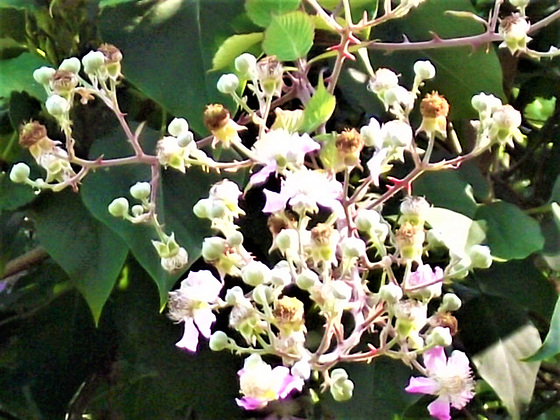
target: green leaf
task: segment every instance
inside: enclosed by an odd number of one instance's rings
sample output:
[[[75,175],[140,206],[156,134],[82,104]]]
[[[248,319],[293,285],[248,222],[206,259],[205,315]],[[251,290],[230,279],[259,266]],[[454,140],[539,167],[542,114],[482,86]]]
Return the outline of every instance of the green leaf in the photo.
[[[552,318],[549,331],[542,346],[538,349],[539,350],[524,361],[530,362],[541,361],[555,356],[560,354],[560,297],[557,301]]]
[[[241,20],[243,9],[241,1],[215,2],[207,2],[200,0],[193,1],[137,2],[126,2],[102,9],[99,20],[100,34],[104,40],[117,46],[123,53],[123,71],[125,78],[144,94],[158,103],[173,115],[187,118],[194,130],[200,133],[207,132],[203,120],[203,112],[207,104],[218,102],[233,110],[235,106],[233,100],[216,91],[216,83],[220,76],[217,72],[208,72],[212,67],[212,58],[223,41],[233,34],[245,31],[248,26]]]
[[[153,228],[145,225],[134,225],[127,221],[111,216],[106,208],[110,202],[117,197],[126,197],[132,204],[135,200],[130,197],[129,188],[138,181],[151,181],[150,166],[143,164],[105,168],[89,174],[82,185],[82,200],[95,217],[115,232],[127,243],[135,257],[157,284],[162,305],[166,301],[168,292],[182,273],[169,274],[161,266],[160,259],[150,240],[158,238]],[[200,198],[207,197],[210,186],[222,178],[214,174],[208,174],[193,166],[184,174],[172,169],[162,171],[158,197],[158,206],[157,211],[160,222],[165,224],[166,233],[175,232],[177,242],[185,248],[189,255],[189,263],[193,262],[199,257],[203,238],[211,233],[210,224],[200,220],[193,214],[192,207]],[[106,159],[131,155],[130,146],[124,141],[120,128],[116,127],[113,131],[95,141],[90,151],[90,158],[94,159],[103,154]],[[149,154],[155,150],[155,145],[159,137],[159,133],[146,127],[140,138],[145,151]]]
[[[212,70],[219,70],[231,65],[238,56],[247,51],[254,45],[263,40],[264,34],[260,32],[255,33],[238,35],[234,35],[226,39],[214,56]]]
[[[31,11],[38,9],[37,0],[0,0],[0,8],[8,8],[23,9],[27,9]]]
[[[539,225],[534,219],[527,215],[515,205],[502,201],[498,201],[490,204],[481,205],[478,209],[475,216],[475,220],[485,220],[487,229],[487,240],[493,256],[505,259],[523,259],[533,253],[541,250],[544,244],[544,239],[541,233]]]
[[[110,294],[128,253],[128,248],[122,240],[110,230],[94,218],[90,214],[83,205],[78,195],[68,190],[54,194],[45,194],[37,202],[32,214],[36,223],[37,237],[52,258],[66,271],[76,287],[85,298],[97,323],[104,305]]]
[[[491,386],[502,401],[513,419],[519,419],[524,409],[531,401],[540,363],[522,361],[522,359],[533,353],[540,346],[541,342],[538,330],[532,325],[528,324],[517,330],[512,334],[501,339],[493,345],[482,352],[474,355],[472,359],[481,377]]]
[[[33,75],[34,70],[42,66],[49,65],[45,60],[31,53],[23,53],[15,58],[4,60],[0,60],[0,73],[2,76],[2,83],[0,83],[0,100],[5,100],[10,97],[11,92],[16,91],[26,91],[32,96],[42,101],[46,99],[46,93],[43,87],[34,80]]]
[[[545,214],[541,222],[541,231],[545,239],[545,243],[543,249],[543,257],[549,266],[556,271],[560,271],[560,205],[556,202],[551,202],[551,214]]]
[[[336,100],[335,96],[328,92],[323,83],[322,77],[320,78],[318,87],[313,95],[305,107],[303,115],[303,122],[300,131],[311,132],[318,128],[320,125],[328,121],[334,111],[336,104]]]
[[[245,9],[249,18],[256,24],[262,27],[266,27],[271,23],[272,19],[275,15],[279,15],[297,10],[300,4],[301,0],[246,0],[245,5]]]
[[[314,33],[314,29],[311,17],[304,12],[296,11],[273,17],[271,23],[265,31],[263,43],[263,48],[266,54],[270,55],[274,55],[281,61],[292,61],[305,56],[310,50],[313,44]]]

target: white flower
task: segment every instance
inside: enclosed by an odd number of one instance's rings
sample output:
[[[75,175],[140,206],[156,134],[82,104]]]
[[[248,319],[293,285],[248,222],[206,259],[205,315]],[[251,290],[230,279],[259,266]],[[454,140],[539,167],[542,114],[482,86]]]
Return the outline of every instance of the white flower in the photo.
[[[391,70],[384,68],[380,68],[375,72],[374,76],[370,82],[369,87],[373,92],[377,94],[381,94],[390,88],[398,86],[398,76]]]
[[[315,214],[318,210],[317,204],[330,208],[337,213],[342,210],[340,200],[342,193],[342,186],[339,182],[322,172],[304,169],[294,172],[288,172],[282,185],[280,193],[273,192],[265,189],[264,192],[266,196],[266,204],[262,211],[267,213],[271,213],[282,210],[289,204],[296,212],[302,214],[308,211]]]
[[[380,132],[381,134],[381,128],[379,122],[375,118],[371,118],[367,126],[363,126],[360,131],[361,136],[364,138],[364,142],[367,147],[374,147],[377,149],[381,149],[382,146],[381,141]]]
[[[211,272],[207,270],[195,272],[190,272],[186,279],[182,281],[179,289],[175,291],[169,292],[169,317],[178,322],[184,322],[185,328],[183,337],[180,341],[176,343],[176,347],[184,348],[192,352],[196,351],[198,343],[199,331],[204,337],[209,338],[211,334],[211,325],[217,319],[212,311],[212,306],[217,302],[219,294],[222,288],[222,283],[213,276]]]

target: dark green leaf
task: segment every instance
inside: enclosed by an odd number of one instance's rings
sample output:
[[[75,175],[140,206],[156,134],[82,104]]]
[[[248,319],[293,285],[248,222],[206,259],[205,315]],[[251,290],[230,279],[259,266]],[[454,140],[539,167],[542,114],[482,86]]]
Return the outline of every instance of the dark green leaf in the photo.
[[[105,226],[90,215],[77,194],[65,190],[56,194],[44,194],[38,202],[31,214],[36,223],[37,236],[40,242],[55,261],[66,271],[77,288],[85,298],[97,323],[104,305],[109,296],[126,258],[128,252],[128,248],[121,239]]]
[[[25,91],[42,101],[46,99],[46,93],[43,87],[36,82],[33,77],[33,71],[42,66],[49,65],[45,60],[31,53],[24,53],[15,58],[0,61],[0,75],[2,75],[2,83],[0,83],[0,100],[9,98],[12,91]]]
[[[541,233],[539,225],[534,219],[527,215],[515,205],[502,201],[498,201],[493,203],[481,205],[478,209],[475,216],[475,220],[485,220],[487,228],[487,240],[493,256],[505,259],[522,259],[537,251],[541,250],[544,244],[544,239]]]
[[[281,61],[292,61],[305,56],[310,50],[313,44],[314,32],[314,28],[311,18],[303,12],[297,11],[273,17],[271,23],[265,31],[263,43],[263,48],[267,55],[275,55]]]
[[[38,0],[0,0],[0,8],[4,8],[27,9],[31,11],[38,9]]]
[[[247,51],[254,45],[263,39],[264,34],[260,32],[255,33],[238,35],[234,35],[225,40],[214,56],[212,70],[219,70],[231,65],[238,56]]]
[[[271,22],[272,18],[276,15],[280,15],[289,12],[294,11],[298,8],[301,1],[299,0],[246,0],[245,7],[247,14],[254,23],[262,27],[267,27]]]
[[[100,18],[100,30],[104,40],[115,44],[123,53],[123,72],[126,78],[145,94],[174,115],[185,117],[196,131],[201,133],[206,131],[202,116],[205,106],[210,103],[220,102],[233,110],[234,102],[217,91],[216,83],[221,74],[209,71],[212,67],[212,59],[218,48],[226,38],[239,31],[239,27],[245,28],[239,18],[244,9],[240,1],[218,2],[203,2],[198,0],[185,2],[170,1],[162,2],[124,2],[112,7],[103,7]]]
[[[541,361],[555,356],[560,353],[560,299],[558,299],[554,310],[549,331],[542,346],[535,354],[526,359],[526,361]]]

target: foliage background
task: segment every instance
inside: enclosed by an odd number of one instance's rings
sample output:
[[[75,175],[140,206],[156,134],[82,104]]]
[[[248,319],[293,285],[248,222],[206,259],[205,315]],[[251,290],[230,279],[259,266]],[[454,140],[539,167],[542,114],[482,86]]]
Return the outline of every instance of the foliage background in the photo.
[[[41,65],[57,65],[68,56],[81,56],[106,41],[122,49],[125,78],[119,100],[130,121],[149,122],[143,143],[150,151],[172,117],[185,117],[200,137],[207,134],[201,120],[205,104],[213,102],[231,103],[214,88],[218,77],[229,68],[212,71],[214,54],[230,35],[263,31],[247,17],[242,1],[0,0],[0,262],[4,291],[0,293],[0,417],[23,419],[81,418],[83,412],[98,418],[184,419],[189,418],[241,418],[246,415],[236,407],[238,358],[205,349],[195,356],[178,351],[174,346],[182,331],[160,312],[167,293],[180,277],[164,274],[150,243],[152,232],[113,218],[105,211],[110,200],[127,192],[129,186],[148,177],[147,167],[137,166],[101,170],[86,178],[79,195],[69,192],[36,196],[28,188],[10,183],[8,175],[12,162],[32,160],[17,144],[17,126],[32,118],[46,123],[53,138],[58,130],[40,106],[46,95],[31,75]],[[534,62],[511,57],[494,47],[473,50],[469,47],[409,52],[372,51],[374,67],[392,67],[406,83],[412,80],[412,62],[427,57],[438,67],[438,77],[426,87],[440,91],[452,102],[452,122],[468,149],[468,120],[474,117],[469,98],[481,91],[495,94],[525,112],[526,144],[508,151],[512,165],[499,173],[488,173],[489,155],[456,171],[427,175],[415,184],[415,192],[435,204],[487,222],[489,244],[495,255],[507,261],[475,273],[453,288],[465,302],[457,317],[462,328],[454,344],[475,359],[491,348],[489,366],[470,411],[491,418],[508,418],[508,413],[532,401],[528,411],[545,419],[558,417],[560,371],[555,356],[560,350],[560,339],[549,326],[560,323],[560,309],[553,315],[557,298],[557,273],[560,269],[560,215],[551,204],[560,201],[560,105],[547,114],[535,109],[534,98],[552,99],[560,96],[560,60]],[[315,418],[422,418],[426,405],[402,391],[411,373],[407,367],[382,359],[373,365],[347,367],[357,391],[349,403],[334,403],[328,396],[315,407]],[[163,172],[159,214],[194,259],[209,228],[194,218],[191,208],[218,178],[194,169],[185,175]],[[445,10],[468,10],[486,15],[493,1],[430,0],[397,24],[377,27],[371,37],[388,42],[401,42],[403,32],[411,41],[430,40],[430,30],[445,38],[481,33],[480,23],[443,14]],[[77,109],[72,117],[80,155],[96,157],[102,152],[109,158],[129,153],[114,117],[99,104]],[[344,73],[337,94],[338,106],[331,124],[337,128],[362,125],[373,115],[383,115],[382,105],[359,83]],[[514,349],[525,343],[540,344],[550,330],[535,391],[520,386],[527,380]],[[533,46],[560,45],[560,26],[557,21],[534,36]],[[552,12],[557,1],[536,1],[527,13],[536,19]],[[335,36],[317,28],[314,47],[323,49],[338,42]],[[262,205],[262,197],[256,192],[244,203],[251,215]],[[263,220],[256,217],[245,229],[264,229]],[[256,242],[254,253],[264,253],[269,244]],[[258,54],[261,46],[257,43],[247,47]],[[362,2],[356,7],[367,8],[377,2]]]

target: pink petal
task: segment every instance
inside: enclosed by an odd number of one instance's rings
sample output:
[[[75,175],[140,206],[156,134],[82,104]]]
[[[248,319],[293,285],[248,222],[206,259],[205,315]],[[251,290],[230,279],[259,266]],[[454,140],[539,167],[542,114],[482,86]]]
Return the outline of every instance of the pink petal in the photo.
[[[190,351],[195,352],[197,348],[198,343],[198,339],[199,333],[196,327],[195,327],[193,319],[189,318],[185,318],[184,323],[184,334],[181,340],[175,344],[177,347],[186,349]]]
[[[194,314],[194,320],[200,332],[204,337],[209,338],[211,334],[211,325],[216,321],[216,317],[212,310],[208,308],[200,309],[194,311],[193,316]]]
[[[430,414],[434,417],[439,420],[451,420],[450,411],[450,405],[446,398],[440,397],[428,405],[428,410]]]
[[[253,185],[258,185],[264,183],[267,179],[269,175],[277,170],[277,167],[276,162],[270,162],[265,166],[250,177],[250,184]]]
[[[421,377],[411,377],[409,384],[405,389],[406,392],[413,393],[420,393],[425,394],[436,395],[440,388],[439,384],[435,380],[431,378]]]
[[[423,357],[424,364],[430,374],[433,374],[446,369],[447,365],[447,359],[443,347],[439,346],[431,349],[426,352]]]
[[[287,199],[282,194],[274,192],[264,189],[264,191],[266,198],[266,203],[262,211],[266,213],[272,213],[284,209],[286,204]]]
[[[452,353],[447,362],[447,368],[453,368],[454,371],[461,373],[465,376],[468,376],[470,373],[469,359],[463,352],[456,350],[452,352]]]
[[[255,410],[263,408],[267,405],[267,403],[269,402],[260,400],[250,397],[244,397],[240,399],[235,398],[238,405],[246,410]]]
[[[294,389],[299,391],[303,388],[304,382],[301,378],[293,376],[289,373],[289,368],[282,366],[276,366],[272,371],[272,375],[283,377],[282,382],[278,391],[278,397],[282,399],[287,397]]]

